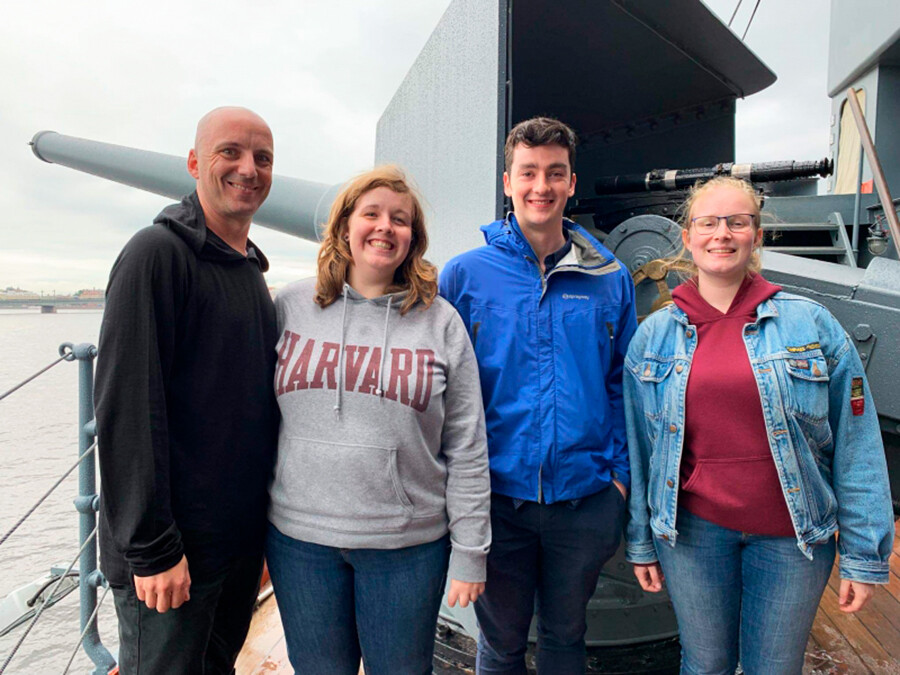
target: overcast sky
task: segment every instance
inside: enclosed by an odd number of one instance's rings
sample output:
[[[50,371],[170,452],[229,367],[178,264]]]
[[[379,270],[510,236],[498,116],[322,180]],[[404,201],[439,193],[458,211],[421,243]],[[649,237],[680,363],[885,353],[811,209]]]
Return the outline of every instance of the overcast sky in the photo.
[[[36,131],[48,129],[69,135],[179,155],[191,148],[196,120],[214,106],[234,104],[250,107],[270,122],[276,142],[276,174],[335,184],[373,164],[376,122],[449,3],[445,0],[215,0],[156,0],[152,2],[29,0],[7,4],[0,19],[0,222],[0,289],[13,285],[31,290],[68,292],[87,287],[104,287],[111,264],[125,241],[171,200],[36,160],[27,144]],[[830,107],[826,94],[828,0],[762,0],[745,41],[780,78],[771,88],[737,104],[737,161],[816,159],[827,155]],[[257,227],[252,236],[273,262],[268,281],[276,286],[311,273],[315,245]],[[727,23],[738,0],[708,0],[709,7]],[[744,1],[732,27],[741,35],[756,2]]]

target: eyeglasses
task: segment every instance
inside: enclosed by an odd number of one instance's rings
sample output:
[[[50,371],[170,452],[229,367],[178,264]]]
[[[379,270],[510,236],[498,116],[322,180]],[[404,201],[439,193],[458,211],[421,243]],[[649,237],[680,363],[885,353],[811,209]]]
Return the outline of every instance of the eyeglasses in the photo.
[[[756,222],[757,216],[753,214],[734,214],[727,216],[702,216],[691,219],[691,224],[699,233],[706,234],[710,234],[718,230],[719,220],[725,220],[728,229],[732,232],[743,232],[754,226]]]

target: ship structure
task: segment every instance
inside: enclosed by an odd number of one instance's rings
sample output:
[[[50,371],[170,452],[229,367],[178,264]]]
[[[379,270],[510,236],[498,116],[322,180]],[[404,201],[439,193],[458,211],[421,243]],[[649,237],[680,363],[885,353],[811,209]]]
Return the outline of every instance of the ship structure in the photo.
[[[666,304],[669,289],[678,282],[657,263],[681,245],[677,209],[694,181],[725,172],[751,180],[765,196],[768,237],[762,263],[766,277],[788,290],[820,301],[841,321],[863,360],[881,422],[896,510],[900,505],[900,265],[891,194],[900,196],[900,6],[892,0],[832,0],[828,87],[832,103],[830,142],[825,159],[802,162],[774,156],[772,162],[750,165],[735,162],[735,101],[766,89],[777,77],[699,0],[601,0],[569,4],[563,13],[553,0],[453,0],[378,123],[374,162],[396,162],[414,176],[430,209],[430,258],[440,266],[455,255],[484,243],[476,225],[501,217],[507,208],[502,188],[503,142],[515,123],[539,114],[559,117],[578,131],[577,191],[568,214],[604,242],[629,269],[636,283],[639,315]],[[677,655],[677,626],[667,596],[641,592],[621,552],[605,568],[589,607],[590,672],[665,672]],[[32,141],[37,157],[175,198],[193,189],[183,159],[40,131]],[[256,223],[314,241],[337,187],[294,178],[276,177],[269,199],[257,215]],[[465,669],[477,630],[473,611],[443,606],[439,634],[439,658]],[[631,670],[601,670],[614,656]],[[853,96],[858,100],[866,123],[853,116]],[[867,133],[878,155],[863,152]],[[827,179],[827,194],[817,195],[818,180]]]

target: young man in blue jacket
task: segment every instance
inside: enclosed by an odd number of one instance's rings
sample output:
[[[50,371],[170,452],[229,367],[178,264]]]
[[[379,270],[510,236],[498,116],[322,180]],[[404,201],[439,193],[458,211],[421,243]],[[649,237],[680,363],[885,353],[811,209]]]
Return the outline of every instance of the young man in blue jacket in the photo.
[[[504,190],[514,207],[506,218],[482,227],[487,245],[450,260],[440,278],[440,293],[457,308],[467,327],[477,355],[486,415],[492,486],[492,547],[488,559],[486,590],[474,607],[480,624],[477,673],[524,673],[527,635],[535,605],[538,613],[537,673],[560,675],[584,673],[586,608],[603,565],[615,552],[620,541],[629,477],[622,392],[623,360],[636,325],[633,284],[625,267],[585,229],[562,217],[567,199],[574,194],[576,177],[573,171],[576,139],[572,129],[555,119],[538,117],[517,124],[508,135],[505,150]]]

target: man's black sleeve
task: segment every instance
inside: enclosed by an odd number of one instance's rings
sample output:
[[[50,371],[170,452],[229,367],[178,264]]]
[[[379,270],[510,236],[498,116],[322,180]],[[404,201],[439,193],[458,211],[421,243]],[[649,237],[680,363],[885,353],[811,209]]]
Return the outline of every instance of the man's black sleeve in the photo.
[[[125,247],[111,270],[99,343],[95,391],[101,486],[101,509],[115,548],[128,564],[133,575],[147,576],[163,572],[179,562],[183,554],[182,538],[173,516],[170,498],[170,461],[166,397],[177,337],[177,324],[189,280],[189,253],[176,236],[162,227],[154,226],[138,232]]]

